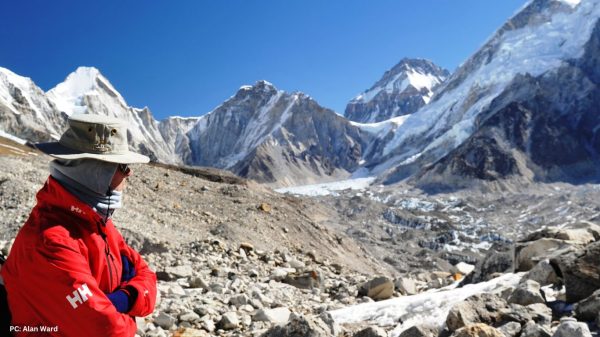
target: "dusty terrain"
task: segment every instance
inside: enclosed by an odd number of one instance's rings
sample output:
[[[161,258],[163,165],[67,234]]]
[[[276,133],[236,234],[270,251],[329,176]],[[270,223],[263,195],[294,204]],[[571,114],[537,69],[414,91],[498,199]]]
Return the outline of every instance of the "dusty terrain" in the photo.
[[[452,283],[454,276],[462,277],[457,264],[463,262],[475,265],[487,254],[503,251],[533,231],[545,227],[561,227],[585,223],[597,223],[600,219],[600,187],[593,185],[546,184],[501,191],[471,190],[448,194],[427,195],[407,185],[373,186],[366,190],[343,190],[327,196],[309,197],[281,194],[223,171],[203,168],[184,168],[153,164],[134,166],[124,200],[124,208],[115,212],[115,222],[131,245],[142,252],[159,277],[160,300],[154,313],[138,322],[140,336],[260,336],[274,326],[288,321],[290,313],[319,317],[320,322],[331,322],[328,311],[373,300],[359,292],[361,285],[379,275],[385,275],[395,282],[392,297],[407,295],[398,280],[407,279],[414,283],[418,292]],[[5,255],[10,250],[10,242],[26,219],[35,202],[35,194],[47,178],[49,157],[3,138],[0,144],[0,246]],[[349,336],[371,323],[345,324],[340,333]]]
[[[250,243],[258,249],[270,251],[283,247],[295,251],[307,253],[312,252],[322,259],[326,259],[365,273],[385,272],[384,268],[368,253],[342,232],[337,232],[326,226],[326,219],[336,218],[336,212],[314,201],[281,195],[252,182],[237,178],[224,171],[209,169],[197,169],[179,170],[157,165],[133,165],[134,173],[129,182],[124,199],[124,207],[116,212],[114,217],[116,225],[132,240],[138,240],[137,244],[161,242],[173,247],[210,237],[216,237],[233,244]],[[0,155],[0,213],[0,238],[10,240],[25,221],[35,201],[35,194],[47,178],[47,166],[51,158],[9,141],[4,141],[10,146],[25,151],[26,155],[13,155],[17,151],[2,145],[1,149],[11,149],[10,153]],[[208,179],[226,181],[217,182]]]

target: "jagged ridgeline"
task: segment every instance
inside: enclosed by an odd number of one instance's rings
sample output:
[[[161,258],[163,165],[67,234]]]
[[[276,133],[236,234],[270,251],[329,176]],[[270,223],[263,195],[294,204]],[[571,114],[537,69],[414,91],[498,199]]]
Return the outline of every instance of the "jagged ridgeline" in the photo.
[[[379,177],[379,182],[387,184],[407,181],[429,191],[467,187],[485,182],[510,182],[559,181],[578,182],[595,181],[599,175],[600,144],[598,111],[599,101],[599,27],[600,7],[598,0],[576,1],[535,0],[528,3],[452,74],[429,61],[421,59],[403,59],[369,89],[350,101],[346,109],[347,119],[320,105],[306,94],[283,92],[264,80],[242,87],[231,97],[212,111],[195,118],[170,117],[159,122],[154,119],[149,109],[130,107],[119,93],[97,69],[80,67],[62,83],[45,93],[29,80],[0,67],[0,127],[2,131],[32,141],[56,138],[65,127],[66,117],[72,113],[83,112],[112,115],[130,121],[130,146],[156,160],[165,163],[210,166],[229,170],[239,175],[276,186],[296,185],[344,179],[357,172]]]

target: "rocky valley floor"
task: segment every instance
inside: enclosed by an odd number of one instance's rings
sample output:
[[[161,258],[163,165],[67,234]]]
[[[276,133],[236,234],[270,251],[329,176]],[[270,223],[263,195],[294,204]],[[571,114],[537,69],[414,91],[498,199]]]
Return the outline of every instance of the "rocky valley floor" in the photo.
[[[242,180],[222,171],[149,165],[135,167],[124,200],[124,208],[115,213],[115,222],[131,245],[142,252],[159,277],[160,300],[153,315],[138,320],[139,336],[439,336],[477,336],[466,330],[478,329],[488,331],[486,336],[551,336],[559,331],[560,312],[552,309],[538,294],[541,286],[557,301],[566,303],[573,294],[564,287],[570,269],[566,267],[560,281],[547,268],[537,273],[519,274],[516,284],[490,285],[490,298],[465,298],[466,291],[441,304],[424,298],[419,313],[427,317],[427,303],[448,309],[435,311],[444,316],[435,323],[413,328],[404,323],[417,323],[410,312],[398,312],[394,319],[381,319],[377,314],[366,315],[364,320],[350,320],[339,311],[361,304],[368,312],[388,301],[399,301],[465,283],[478,283],[512,272],[515,267],[527,272],[543,261],[557,259],[554,266],[572,266],[572,260],[561,261],[561,253],[594,255],[599,238],[595,225],[600,221],[600,188],[596,185],[575,186],[564,184],[537,185],[508,192],[469,191],[450,194],[427,195],[407,186],[375,186],[368,189],[339,191],[326,196],[310,197],[281,194],[249,181]],[[0,246],[7,254],[12,239],[26,219],[35,201],[35,194],[47,177],[49,158],[17,144],[5,141],[0,146]],[[590,323],[593,331],[598,312],[593,295],[583,308],[592,307],[576,318]],[[600,282],[592,263],[589,274],[581,276],[598,289]],[[512,294],[520,291],[529,296],[527,302]],[[476,313],[458,312],[461,306]],[[544,234],[530,234],[546,227]],[[452,312],[464,318],[453,319]]]

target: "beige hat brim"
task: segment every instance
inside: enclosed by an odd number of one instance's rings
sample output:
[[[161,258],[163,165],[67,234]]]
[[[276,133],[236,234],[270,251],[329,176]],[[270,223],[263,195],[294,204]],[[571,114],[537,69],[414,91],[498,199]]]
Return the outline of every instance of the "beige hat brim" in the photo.
[[[42,152],[55,158],[68,160],[83,159],[88,158],[108,162],[122,164],[127,164],[148,163],[151,159],[144,155],[129,151],[121,154],[95,154],[78,151],[64,146],[57,142],[49,142],[45,143],[38,143],[33,145]]]

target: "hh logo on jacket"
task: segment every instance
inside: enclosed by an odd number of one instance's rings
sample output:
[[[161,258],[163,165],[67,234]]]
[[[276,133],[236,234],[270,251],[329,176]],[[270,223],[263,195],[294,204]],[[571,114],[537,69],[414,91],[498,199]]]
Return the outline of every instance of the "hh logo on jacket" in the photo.
[[[88,300],[88,295],[89,297],[93,296],[92,292],[88,288],[87,284],[84,283],[81,287],[77,288],[71,295],[67,295],[66,298],[73,308],[73,310],[77,308],[79,304],[82,304]]]

